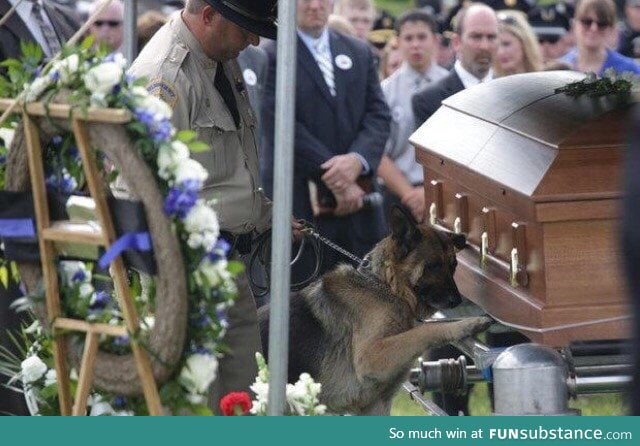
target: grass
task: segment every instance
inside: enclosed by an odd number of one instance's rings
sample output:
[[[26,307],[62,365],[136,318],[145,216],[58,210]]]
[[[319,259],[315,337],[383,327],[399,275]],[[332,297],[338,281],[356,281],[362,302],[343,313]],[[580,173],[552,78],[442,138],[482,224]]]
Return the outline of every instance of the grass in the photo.
[[[569,401],[569,407],[581,410],[582,415],[587,416],[596,416],[625,415],[626,411],[621,394],[607,394],[605,395],[599,395],[581,396],[576,400]],[[475,385],[472,391],[470,399],[470,407],[471,415],[478,416],[486,416],[491,415],[491,410],[490,401],[488,396],[486,383],[480,383]],[[425,412],[414,402],[410,398],[403,390],[396,397],[393,404],[391,414],[397,416],[424,416]]]
[[[386,10],[396,17],[408,9],[412,8],[415,4],[413,0],[375,0],[376,7],[380,10]]]

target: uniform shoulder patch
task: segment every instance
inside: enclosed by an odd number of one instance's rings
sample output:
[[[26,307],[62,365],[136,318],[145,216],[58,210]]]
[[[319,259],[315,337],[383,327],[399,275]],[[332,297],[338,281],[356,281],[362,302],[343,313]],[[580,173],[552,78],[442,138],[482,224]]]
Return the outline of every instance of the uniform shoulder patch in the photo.
[[[154,96],[158,97],[163,100],[167,103],[173,108],[178,100],[178,95],[176,91],[175,86],[167,81],[161,77],[158,77],[153,79],[148,83],[146,87],[150,94]]]

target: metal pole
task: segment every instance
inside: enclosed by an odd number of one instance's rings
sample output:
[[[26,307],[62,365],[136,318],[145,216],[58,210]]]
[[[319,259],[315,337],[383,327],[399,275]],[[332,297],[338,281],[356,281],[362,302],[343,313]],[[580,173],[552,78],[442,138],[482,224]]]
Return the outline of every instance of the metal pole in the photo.
[[[270,320],[269,354],[268,361],[270,373],[267,415],[282,415],[286,404],[285,389],[287,380],[288,358],[289,303],[291,236],[294,117],[296,71],[296,1],[287,1],[278,3],[278,14],[277,67],[275,128],[274,181],[274,200],[272,230],[272,250]]]
[[[123,28],[124,32],[123,51],[125,57],[127,61],[128,67],[134,61],[137,55],[137,0],[124,0],[124,19]]]

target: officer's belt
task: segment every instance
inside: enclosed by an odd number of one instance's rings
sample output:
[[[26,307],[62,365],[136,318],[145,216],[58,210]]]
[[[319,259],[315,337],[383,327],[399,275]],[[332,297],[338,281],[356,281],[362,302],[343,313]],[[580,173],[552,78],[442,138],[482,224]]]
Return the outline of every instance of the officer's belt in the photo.
[[[228,241],[231,246],[230,253],[236,252],[240,255],[246,255],[251,252],[252,242],[253,238],[251,233],[239,234],[233,234],[227,231],[220,231],[221,237]]]

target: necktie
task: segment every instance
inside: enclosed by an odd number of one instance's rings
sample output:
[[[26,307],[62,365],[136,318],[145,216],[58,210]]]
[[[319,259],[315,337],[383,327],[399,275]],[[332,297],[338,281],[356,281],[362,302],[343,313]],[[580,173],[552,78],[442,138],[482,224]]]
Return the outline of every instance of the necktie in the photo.
[[[215,87],[222,97],[234,120],[236,126],[238,128],[240,119],[236,100],[230,83],[224,72],[224,69],[222,63],[218,63],[214,84]]]
[[[315,56],[316,62],[317,62],[325,81],[330,91],[332,96],[336,96],[335,83],[334,73],[333,66],[328,49],[324,42],[319,39],[315,44],[316,53]]]
[[[32,14],[41,30],[50,52],[50,56],[53,56],[58,53],[61,49],[60,43],[55,31],[48,20],[46,20],[41,6],[39,0],[31,0],[33,5]]]
[[[420,76],[416,78],[414,87],[414,91],[418,91],[422,89],[424,86],[430,82],[430,79],[426,76]]]

